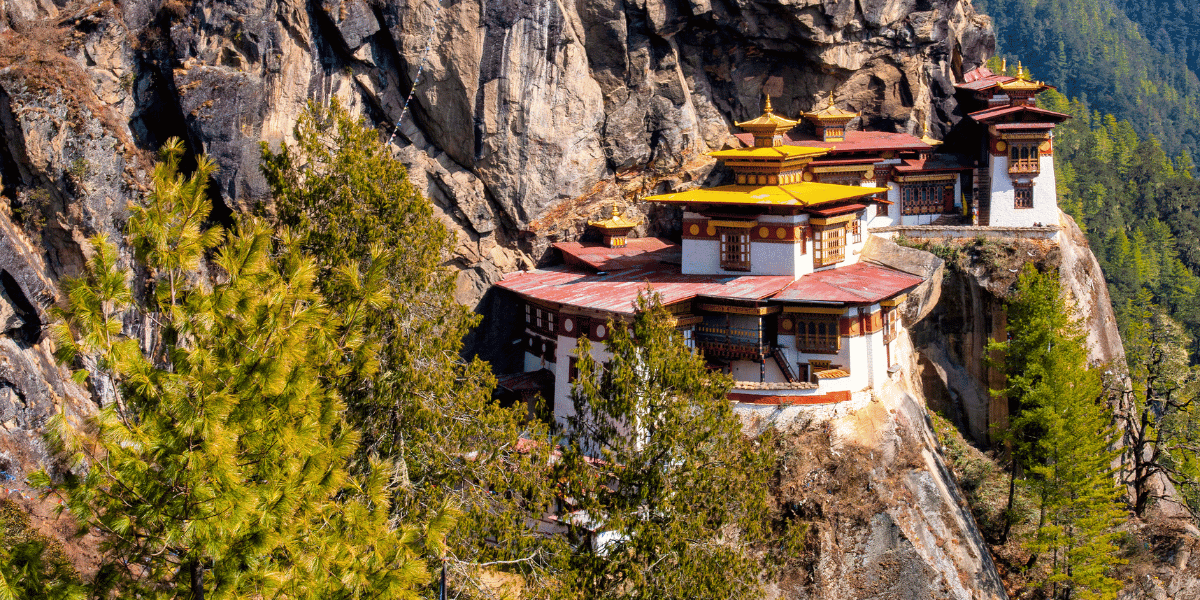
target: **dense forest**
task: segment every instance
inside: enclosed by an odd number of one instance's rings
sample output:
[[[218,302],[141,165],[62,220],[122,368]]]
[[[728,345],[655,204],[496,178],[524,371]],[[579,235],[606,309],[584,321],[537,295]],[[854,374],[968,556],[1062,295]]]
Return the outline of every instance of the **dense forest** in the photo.
[[[1130,122],[1141,135],[1156,137],[1171,156],[1186,148],[1195,154],[1200,143],[1200,80],[1196,75],[1197,49],[1196,16],[1190,12],[1192,7],[1176,0],[1080,0],[1033,2],[1027,0],[977,0],[976,7],[993,18],[1000,56],[1014,62],[1019,60],[1069,98],[1078,98],[1092,109]]]

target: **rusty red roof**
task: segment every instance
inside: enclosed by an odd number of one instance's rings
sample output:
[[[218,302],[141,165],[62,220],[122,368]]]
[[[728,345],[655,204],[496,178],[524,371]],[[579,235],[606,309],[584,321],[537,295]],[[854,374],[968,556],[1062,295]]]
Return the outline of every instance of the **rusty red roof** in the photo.
[[[969,160],[962,156],[950,154],[936,154],[931,156],[905,160],[895,166],[895,170],[900,173],[907,173],[941,171],[959,171],[973,168]]]
[[[1039,117],[1045,120],[1060,122],[1071,118],[1070,115],[1047,110],[1032,106],[1024,105],[1018,106],[1006,106],[991,108],[970,113],[969,116],[976,121],[985,123],[1003,117],[1019,114],[1026,116],[1032,116]]]
[[[995,124],[996,129],[1001,131],[1031,129],[1054,129],[1057,123],[1051,122],[1013,122],[1011,123],[1001,123]]]
[[[864,209],[867,206],[863,204],[851,204],[840,206],[827,208],[815,209],[810,210],[811,213],[819,217],[830,217],[849,213]]]
[[[860,262],[850,266],[821,271],[802,276],[771,299],[776,300],[807,302],[874,303],[902,293],[920,284],[924,280],[918,276],[873,264]]]
[[[969,83],[973,82],[986,77],[996,76],[987,66],[981,66],[966,72],[963,76],[964,82]]]
[[[854,152],[881,152],[889,150],[926,152],[931,151],[932,147],[911,134],[873,131],[851,130],[845,132],[844,142],[827,142],[811,134],[794,131],[784,134],[783,139],[786,145],[822,148],[830,148],[832,155]],[[736,134],[739,140],[748,145],[753,145],[753,137],[748,134]]]
[[[599,271],[613,271],[643,263],[665,262],[679,264],[681,260],[680,246],[664,239],[650,237],[628,239],[624,247],[612,248],[600,243],[561,242],[552,245],[563,253],[565,263]]]
[[[605,273],[585,273],[571,270],[564,266],[510,274],[495,285],[536,300],[622,314],[632,314],[639,293],[649,288],[661,295],[663,304],[667,305],[701,296],[716,298],[742,300],[760,300],[780,291],[794,280],[789,276],[750,276],[688,275],[680,274],[680,266],[657,263],[643,263],[619,270]]]

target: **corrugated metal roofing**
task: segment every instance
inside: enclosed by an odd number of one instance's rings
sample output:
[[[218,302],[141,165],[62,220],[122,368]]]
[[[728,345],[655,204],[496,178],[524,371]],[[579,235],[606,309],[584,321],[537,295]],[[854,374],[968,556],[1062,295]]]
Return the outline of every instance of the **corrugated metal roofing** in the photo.
[[[669,262],[678,263],[682,260],[680,246],[664,239],[650,237],[628,239],[624,247],[613,248],[597,243],[561,242],[552,245],[563,253],[568,262],[573,259],[579,263],[598,271],[611,271],[629,267],[648,262]]]
[[[973,119],[980,122],[985,122],[1002,117],[1022,113],[1042,117],[1055,122],[1060,122],[1070,118],[1070,115],[1047,110],[1036,107],[1025,105],[1020,106],[1007,106],[992,108],[974,112],[968,115]]]
[[[770,299],[803,302],[872,303],[891,297],[917,286],[924,280],[919,276],[868,263],[857,263],[850,266],[821,271],[801,277]]]
[[[537,300],[621,314],[632,314],[635,301],[640,293],[648,288],[661,294],[663,304],[670,304],[700,296],[740,300],[757,300],[765,298],[781,290],[794,280],[789,276],[738,276],[682,275],[676,265],[644,264],[618,271],[603,273],[583,273],[560,267],[511,274],[495,285]]]
[[[938,154],[927,158],[907,159],[895,167],[896,172],[905,173],[940,171],[950,171],[967,170],[973,168],[969,160],[959,155],[952,155]]]
[[[805,275],[796,280],[789,276],[761,276],[685,275],[680,273],[678,265],[647,262],[616,271],[595,273],[575,271],[566,265],[510,274],[495,285],[521,295],[541,301],[622,314],[632,314],[635,300],[648,287],[661,294],[663,303],[670,304],[698,297],[738,300],[780,300],[794,302],[837,302],[851,304],[876,302],[909,290],[924,281],[921,277],[873,264],[861,263]]]
[[[910,151],[927,152],[933,148],[913,135],[902,133],[856,130],[845,131],[844,142],[826,142],[811,134],[792,131],[783,136],[785,145],[815,148],[829,148],[832,155],[854,152]],[[742,133],[737,135],[738,139],[747,144],[753,144],[753,136]]]
[[[858,211],[866,208],[866,205],[862,204],[852,204],[848,205],[811,210],[811,213],[819,217],[830,217]]]
[[[1014,122],[1012,123],[1001,123],[995,124],[996,129],[1001,131],[1029,129],[1053,129],[1057,124],[1053,122]]]

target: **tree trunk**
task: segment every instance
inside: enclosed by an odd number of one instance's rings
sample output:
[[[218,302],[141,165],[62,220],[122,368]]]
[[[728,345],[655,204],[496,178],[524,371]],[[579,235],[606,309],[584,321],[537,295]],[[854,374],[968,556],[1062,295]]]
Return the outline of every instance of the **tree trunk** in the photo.
[[[194,560],[189,563],[188,571],[189,570],[191,594],[190,600],[204,600],[204,593],[202,568],[198,560]]]

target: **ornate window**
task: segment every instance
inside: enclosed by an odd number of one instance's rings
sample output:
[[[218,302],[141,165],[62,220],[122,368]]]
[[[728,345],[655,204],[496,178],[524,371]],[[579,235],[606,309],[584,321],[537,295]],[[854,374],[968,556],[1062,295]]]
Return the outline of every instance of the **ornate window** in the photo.
[[[829,354],[838,353],[840,346],[840,337],[838,319],[836,315],[813,314],[796,314],[796,338],[797,348],[800,352]]]
[[[1008,170],[1010,174],[1036,174],[1040,172],[1040,157],[1039,142],[1027,142],[1025,143],[1014,143],[1010,146]]]
[[[860,218],[863,213],[855,214],[855,219],[850,222],[850,225],[852,237],[852,243],[862,243],[862,238],[861,223]]]
[[[720,265],[722,269],[737,271],[751,271],[750,252],[750,229],[738,228],[719,227],[718,231],[720,238]]]
[[[902,185],[902,215],[911,215],[942,214],[944,202],[943,196],[946,185],[942,182],[932,182],[930,183],[908,184]]]
[[[814,266],[818,267],[836,264],[845,259],[846,231],[845,223],[817,228],[814,233]]]
[[[1033,191],[1032,184],[1019,184],[1014,187],[1014,208],[1021,209],[1029,209],[1033,208]]]

